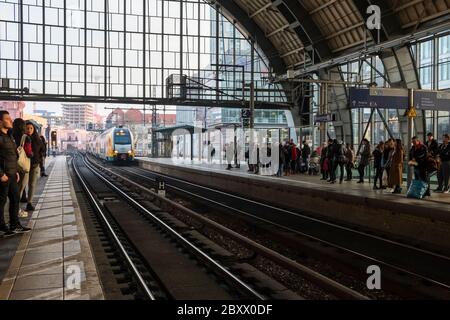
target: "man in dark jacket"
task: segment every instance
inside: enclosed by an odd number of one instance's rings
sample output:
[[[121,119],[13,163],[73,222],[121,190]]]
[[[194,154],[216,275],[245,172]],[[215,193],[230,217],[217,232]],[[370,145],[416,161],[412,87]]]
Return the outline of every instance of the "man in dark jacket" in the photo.
[[[42,160],[40,165],[41,173],[41,177],[48,177],[48,176],[45,171],[45,162],[47,155],[47,143],[44,137],[44,136],[41,135],[40,138],[42,142],[42,146],[41,155]]]
[[[429,184],[429,180],[427,168],[427,163],[428,149],[425,144],[424,144],[416,137],[412,137],[412,147],[410,151],[410,158],[417,163],[414,171],[415,179],[417,180],[421,180]],[[430,187],[429,186],[424,196],[430,196]]]
[[[436,157],[438,154],[439,149],[439,145],[438,143],[431,132],[427,134],[427,141],[425,144],[427,148],[429,153],[432,157]]]
[[[18,168],[18,154],[15,141],[10,134],[10,130],[12,129],[12,120],[8,112],[2,110],[0,113],[0,232],[2,232],[4,236],[11,236],[17,233],[29,232],[31,230],[22,226],[21,225],[18,218],[19,206],[19,188],[18,183],[19,179]],[[9,199],[9,230],[6,226],[4,218],[4,211],[7,199]]]
[[[332,183],[332,184],[336,183],[336,170],[337,166],[338,150],[338,142],[335,138],[327,149],[327,156],[329,163],[330,172],[330,176],[328,182]]]
[[[384,142],[380,142],[372,154],[374,159],[374,168],[376,172],[374,180],[374,184],[373,189],[376,190],[382,189],[383,185],[382,179],[383,175],[383,157],[385,146]],[[378,188],[377,184],[378,180],[380,185]]]
[[[309,170],[309,161],[311,154],[311,149],[307,142],[308,141],[303,141],[303,147],[301,151],[302,160],[305,165],[305,171],[308,172]]]

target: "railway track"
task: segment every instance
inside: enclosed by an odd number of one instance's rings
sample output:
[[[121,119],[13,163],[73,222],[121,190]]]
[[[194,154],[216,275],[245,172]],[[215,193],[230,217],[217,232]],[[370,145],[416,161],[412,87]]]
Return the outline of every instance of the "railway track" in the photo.
[[[127,187],[127,183],[104,175],[95,164],[79,156],[73,162],[74,170],[100,217],[108,227],[109,231],[124,257],[141,294],[150,299],[179,299],[224,300],[244,299],[259,300],[282,298],[298,299],[302,298],[276,284],[269,285],[258,279],[258,271],[250,266],[234,258],[224,250],[216,247],[187,226],[171,218],[160,208],[147,209],[151,204]],[[252,274],[251,278],[245,275]]]
[[[254,255],[258,255],[273,262],[294,273],[299,275],[307,281],[309,281],[323,290],[336,298],[345,299],[358,299],[362,300],[367,299],[367,297],[311,269],[256,242],[213,221],[166,198],[160,198],[148,188],[144,187],[137,179],[129,179],[123,175],[118,174],[115,170],[127,170],[116,167],[112,170],[97,164],[97,169],[109,175],[110,181],[119,180],[121,185],[126,185],[132,192],[140,194],[144,199],[140,200],[146,202],[144,197],[148,197],[159,206],[151,205],[156,211],[165,210],[169,211],[182,212],[202,225],[200,228],[207,227],[237,243],[238,245],[246,248]],[[293,297],[277,295],[271,297],[280,298],[291,298]],[[234,266],[229,266],[232,270]],[[267,276],[262,277],[267,279]]]
[[[304,239],[315,242],[315,247],[322,246],[333,251],[332,255],[341,260],[357,260],[356,265],[360,266],[379,265],[383,271],[383,279],[387,279],[387,286],[397,294],[407,298],[450,298],[450,275],[445,271],[450,270],[450,258],[444,255],[419,248],[339,225],[313,218],[300,212],[294,212],[223,192],[171,177],[139,168],[132,167],[130,168],[114,168],[114,170],[122,172],[123,176],[134,177],[131,179],[154,184],[157,179],[165,181],[167,190],[178,194],[188,199],[209,204],[213,207],[220,207],[230,214],[236,214],[264,225],[275,227],[298,237],[298,244],[304,244]],[[360,269],[360,275],[366,275],[364,270]]]

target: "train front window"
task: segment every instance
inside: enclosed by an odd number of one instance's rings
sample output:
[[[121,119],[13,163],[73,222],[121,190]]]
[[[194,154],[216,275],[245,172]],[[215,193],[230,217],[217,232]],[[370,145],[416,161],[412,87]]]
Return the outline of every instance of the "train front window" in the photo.
[[[122,145],[130,145],[131,143],[131,137],[129,133],[129,132],[124,131],[120,130],[115,132],[115,144]]]

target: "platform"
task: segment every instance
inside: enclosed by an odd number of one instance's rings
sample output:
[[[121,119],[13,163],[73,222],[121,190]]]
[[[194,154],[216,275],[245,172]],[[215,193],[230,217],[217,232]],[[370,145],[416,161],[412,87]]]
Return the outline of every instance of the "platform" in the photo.
[[[383,190],[374,192],[372,183],[359,184],[355,181],[332,185],[320,180],[320,176],[292,175],[285,177],[280,177],[257,175],[247,172],[247,164],[242,164],[241,169],[226,170],[226,164],[212,163],[202,163],[197,161],[170,159],[155,159],[141,158],[138,163],[141,167],[213,188],[228,192],[245,196],[255,200],[266,202],[271,198],[271,204],[276,204],[288,209],[303,210],[324,218],[342,222],[347,225],[370,228],[383,233],[431,244],[435,246],[442,245],[446,251],[450,249],[450,195],[433,193],[431,198],[423,200],[408,199],[405,194],[406,185],[403,189],[403,194],[395,195]]]
[[[81,215],[68,170],[66,157],[60,156],[55,159],[48,172],[49,176],[38,199],[35,209],[27,225],[32,228],[31,232],[18,236],[20,240],[18,247],[0,286],[0,300],[21,300],[28,299],[47,300],[94,300],[103,299],[103,293]],[[0,239],[0,251],[5,243],[7,239]]]

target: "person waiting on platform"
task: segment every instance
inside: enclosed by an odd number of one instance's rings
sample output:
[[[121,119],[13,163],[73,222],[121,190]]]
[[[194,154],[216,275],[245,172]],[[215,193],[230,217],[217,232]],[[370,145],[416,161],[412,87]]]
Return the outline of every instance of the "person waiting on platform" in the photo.
[[[410,160],[411,158],[410,165],[414,165],[414,175],[416,180],[421,180],[425,182],[429,182],[427,168],[428,149],[417,137],[413,137],[411,143],[412,141],[412,146],[410,152]],[[430,187],[429,187],[424,196],[431,196]]]
[[[387,177],[387,181],[389,181],[390,170],[392,165],[392,156],[395,150],[395,141],[392,137],[390,139],[386,141],[384,148],[382,159],[383,176],[385,173]],[[382,185],[381,187],[382,189],[386,189],[386,185]]]
[[[374,168],[376,171],[374,179],[374,184],[373,188],[374,190],[378,190],[382,188],[383,187],[383,183],[382,179],[383,175],[383,169],[382,160],[384,152],[385,145],[384,142],[380,142],[375,149],[372,154],[374,159]],[[377,185],[378,180],[379,182],[379,188]]]
[[[303,142],[303,146],[301,152],[302,164],[303,162],[304,168],[304,172],[309,172],[309,161],[311,154],[311,149],[306,140],[304,141]]]
[[[17,233],[29,232],[31,229],[21,226],[18,215],[19,211],[19,205],[20,201],[19,196],[19,188],[18,184],[20,177],[18,170],[18,161],[19,157],[16,144],[11,134],[11,130],[13,127],[13,123],[10,114],[6,111],[0,109],[0,195],[0,232],[2,232],[4,236],[12,236]],[[9,199],[9,229],[6,224],[4,217],[4,212],[7,199]]]
[[[227,170],[231,170],[232,168],[232,163],[234,156],[234,150],[233,152],[234,143],[232,142],[230,143],[225,145],[225,146],[224,150],[227,163]]]
[[[344,175],[344,167],[347,161],[346,156],[345,157],[346,152],[344,144],[344,142],[339,142],[335,139],[335,151],[335,157],[333,170],[334,172],[333,177],[334,175],[334,180],[333,184],[336,183],[336,179],[337,179],[336,175],[336,171],[339,166],[340,172],[340,176],[339,181],[341,185],[343,183]]]
[[[358,183],[360,184],[364,183],[365,172],[366,168],[369,164],[371,153],[370,146],[370,142],[366,139],[362,139],[361,149],[359,153],[359,157],[360,157],[358,169],[359,175],[360,177]]]
[[[41,164],[43,160],[42,158],[43,152],[44,147],[37,131],[35,127],[32,122],[27,121],[26,126],[26,133],[31,139],[32,144],[33,156],[31,159],[31,166],[28,185],[28,191],[26,211],[34,211],[35,209],[32,203],[34,198],[37,182],[40,176],[40,170]]]
[[[401,187],[403,183],[403,172],[404,150],[401,140],[397,139],[395,143],[391,144],[395,147],[394,148],[391,153],[390,162],[389,185],[393,189],[392,194],[399,194],[403,191]]]
[[[328,151],[332,143],[332,142],[331,138],[328,142],[329,143],[324,143],[321,152],[321,163],[320,161],[322,176],[321,180],[323,180],[327,181],[329,177],[330,167],[330,165],[328,155]]]
[[[296,144],[295,144],[293,139],[291,139],[290,142],[290,155],[291,153],[290,166],[291,174],[296,174],[297,172],[297,160],[299,155],[298,154],[298,149]]]
[[[336,177],[336,171],[338,159],[338,142],[335,138],[327,149],[327,156],[329,163],[329,171],[330,176],[328,182],[332,184],[336,183],[337,178]]]
[[[428,150],[428,152],[431,156],[436,157],[438,153],[439,148],[439,144],[438,143],[434,138],[433,134],[431,132],[427,134],[427,140],[425,144]]]
[[[32,144],[31,138],[26,134],[26,122],[20,118],[16,118],[13,123],[13,129],[12,131],[13,137],[16,143],[17,148],[21,147],[25,152],[26,156],[30,159],[33,157]],[[19,196],[22,200],[20,201],[26,203],[27,199],[25,189],[27,187],[29,179],[29,172],[24,171],[19,168],[20,181],[19,182]],[[28,215],[23,209],[19,209],[19,217],[25,216],[24,217]]]
[[[438,172],[438,187],[434,192],[443,192],[447,194],[449,193],[450,168],[450,137],[447,133],[443,137],[443,143],[439,147],[437,153],[439,159],[440,165]]]
[[[345,152],[346,162],[345,166],[346,172],[347,177],[345,181],[352,181],[353,177],[353,173],[352,170],[354,169],[355,165],[355,156],[353,148],[353,146],[348,143],[347,142]]]
[[[44,136],[41,135],[40,138],[42,142],[43,147],[44,147],[42,151],[42,159],[43,159],[41,163],[41,177],[48,177],[45,170],[45,163],[47,155],[47,143]]]
[[[282,143],[279,143],[279,165],[278,169],[277,174],[278,177],[282,177],[284,170],[286,158],[287,151],[286,150]]]

